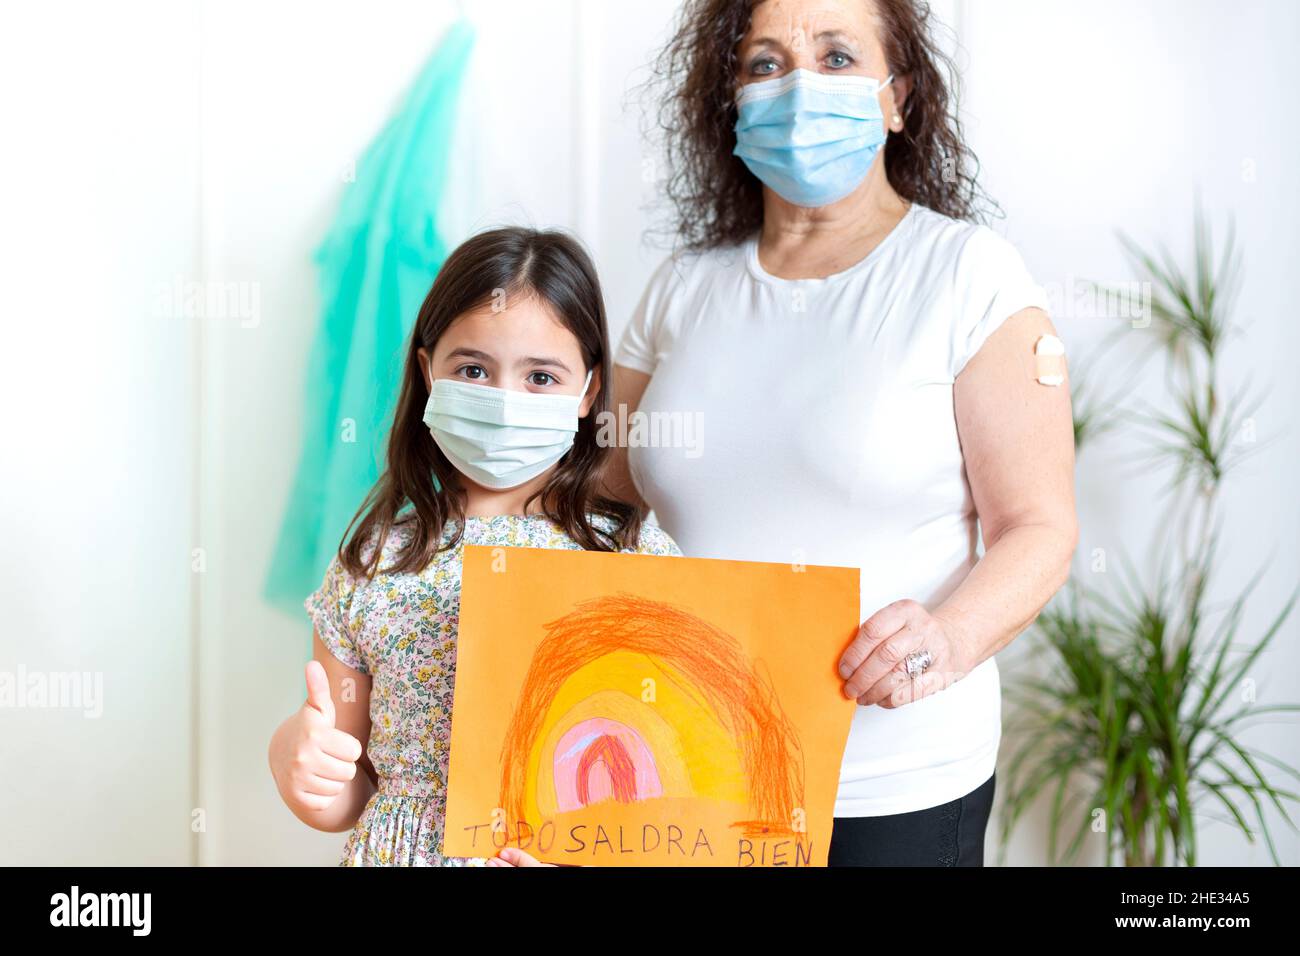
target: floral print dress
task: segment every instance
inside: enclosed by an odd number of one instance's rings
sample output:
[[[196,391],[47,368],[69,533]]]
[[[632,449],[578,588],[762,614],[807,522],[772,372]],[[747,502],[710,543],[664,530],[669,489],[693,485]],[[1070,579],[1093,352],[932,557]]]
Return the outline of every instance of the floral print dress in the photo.
[[[369,707],[371,730],[366,750],[378,776],[378,787],[347,839],[340,865],[475,866],[486,862],[478,859],[444,858],[441,853],[446,796],[463,544],[581,550],[563,530],[543,515],[507,516],[465,519],[462,540],[453,548],[440,552],[421,573],[379,574],[369,581],[351,576],[334,557],[320,587],[304,604],[323,643],[340,662],[372,677]],[[681,555],[674,541],[656,526],[644,525],[635,553]],[[380,567],[390,564],[389,556],[404,545],[410,532],[395,528],[385,543]],[[453,536],[457,525],[451,522],[444,532],[444,543]],[[596,527],[610,527],[602,518],[591,518]]]

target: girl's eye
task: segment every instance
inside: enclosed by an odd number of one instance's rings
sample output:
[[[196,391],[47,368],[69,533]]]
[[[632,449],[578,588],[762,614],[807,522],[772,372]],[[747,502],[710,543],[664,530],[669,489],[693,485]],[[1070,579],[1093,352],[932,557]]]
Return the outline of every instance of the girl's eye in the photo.
[[[847,54],[837,51],[829,54],[826,59],[827,65],[834,69],[842,69],[852,64],[852,59]]]
[[[527,380],[530,384],[540,387],[546,387],[557,383],[555,378],[548,373],[539,371],[530,374]]]
[[[769,75],[773,73],[778,69],[778,65],[773,59],[767,58],[756,60],[751,66],[751,75]]]
[[[459,374],[468,379],[474,380],[487,378],[487,372],[482,366],[474,365],[466,365],[457,370]]]

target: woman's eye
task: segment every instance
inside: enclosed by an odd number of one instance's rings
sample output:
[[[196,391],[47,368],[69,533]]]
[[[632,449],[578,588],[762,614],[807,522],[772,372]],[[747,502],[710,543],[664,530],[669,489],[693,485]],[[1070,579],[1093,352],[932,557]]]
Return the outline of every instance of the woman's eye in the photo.
[[[533,372],[528,378],[529,383],[539,387],[544,387],[556,384],[555,378],[548,373],[542,372]]]
[[[487,378],[487,372],[483,367],[476,365],[468,365],[461,367],[457,372],[467,379],[480,379]]]
[[[769,75],[778,69],[777,63],[771,59],[761,59],[753,63],[751,67],[751,75]]]
[[[826,59],[827,65],[834,69],[841,69],[852,64],[852,58],[841,52],[831,52]]]

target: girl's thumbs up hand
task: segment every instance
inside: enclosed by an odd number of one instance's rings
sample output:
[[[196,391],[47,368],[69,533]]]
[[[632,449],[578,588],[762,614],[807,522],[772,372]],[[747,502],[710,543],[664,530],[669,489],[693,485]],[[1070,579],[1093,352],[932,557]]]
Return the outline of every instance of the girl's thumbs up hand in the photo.
[[[303,706],[280,727],[272,741],[270,760],[272,771],[282,796],[291,807],[318,812],[328,809],[355,776],[363,750],[361,743],[354,736],[335,728],[335,710],[325,669],[318,661],[312,660],[306,666],[307,698]]]
[[[327,676],[323,667],[319,661],[311,660],[306,667],[307,700],[304,709],[312,709],[319,713],[329,728],[335,727],[335,712]]]

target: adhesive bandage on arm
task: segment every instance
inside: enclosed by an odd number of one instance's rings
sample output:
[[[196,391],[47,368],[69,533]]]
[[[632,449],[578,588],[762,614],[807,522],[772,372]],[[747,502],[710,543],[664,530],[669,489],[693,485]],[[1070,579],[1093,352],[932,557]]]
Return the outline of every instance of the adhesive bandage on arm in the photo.
[[[1065,348],[1061,339],[1054,335],[1047,334],[1040,337],[1034,347],[1036,381],[1041,385],[1054,387],[1062,385],[1065,380]]]

